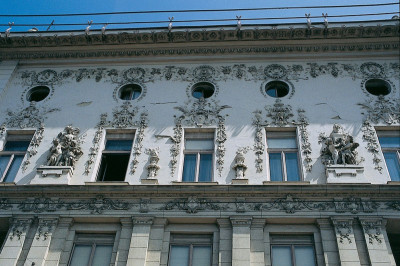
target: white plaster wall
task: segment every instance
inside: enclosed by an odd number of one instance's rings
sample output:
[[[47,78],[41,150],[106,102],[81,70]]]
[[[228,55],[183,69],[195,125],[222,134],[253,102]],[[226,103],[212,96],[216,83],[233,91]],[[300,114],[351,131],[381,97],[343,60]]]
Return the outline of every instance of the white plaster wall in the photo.
[[[329,73],[322,73],[314,79],[307,73],[308,63],[317,63],[322,66],[334,61],[340,69],[341,64],[354,64],[359,66],[363,63],[372,61],[381,64],[397,63],[396,60],[383,59],[379,60],[358,60],[322,61],[318,60],[302,61],[291,61],[242,62],[247,70],[250,66],[265,67],[271,64],[279,64],[289,66],[294,64],[303,66],[302,79],[288,79],[294,85],[295,91],[292,97],[287,96],[282,98],[282,103],[291,105],[296,119],[298,107],[304,109],[309,122],[308,130],[312,151],[312,171],[307,173],[302,165],[304,180],[313,184],[326,182],[324,167],[319,159],[321,146],[318,142],[318,135],[322,132],[329,134],[334,123],[339,123],[351,134],[360,145],[357,152],[366,160],[360,164],[365,167],[365,175],[370,183],[387,183],[389,177],[384,164],[382,174],[375,170],[372,161],[373,155],[366,150],[367,144],[362,138],[361,126],[365,111],[358,104],[377,96],[370,95],[361,89],[362,78],[353,78],[342,73],[336,78]],[[112,82],[105,76],[99,83],[93,78],[83,78],[79,83],[73,77],[51,86],[54,90],[54,94],[44,101],[37,103],[37,107],[60,108],[61,112],[53,112],[46,115],[44,137],[37,154],[33,157],[25,173],[19,172],[15,180],[19,184],[29,184],[36,173],[35,168],[45,163],[52,139],[68,125],[78,127],[84,137],[82,147],[84,154],[78,161],[70,184],[81,184],[95,181],[97,169],[99,167],[102,145],[89,175],[84,175],[85,165],[101,113],[108,113],[108,118],[112,118],[112,110],[123,102],[113,100],[113,91],[121,86]],[[177,106],[184,106],[187,101],[194,98],[186,96],[192,82],[161,78],[151,82],[144,83],[147,93],[138,100],[132,101],[132,105],[148,111],[148,127],[145,131],[142,153],[138,158],[139,162],[135,175],[127,173],[126,181],[132,184],[140,184],[140,178],[147,178],[148,155],[143,152],[147,148],[160,148],[160,170],[157,177],[159,184],[169,184],[174,181],[179,181],[182,163],[182,155],[178,160],[179,164],[173,176],[171,176],[170,161],[170,150],[172,143],[168,138],[156,138],[155,135],[173,135],[174,115],[181,115],[180,111],[173,108]],[[228,114],[225,123],[227,136],[224,169],[220,177],[214,166],[214,180],[221,184],[230,184],[235,175],[232,169],[236,150],[240,147],[254,147],[254,127],[252,123],[255,109],[262,110],[265,119],[265,105],[273,106],[275,98],[265,97],[259,90],[266,80],[248,80],[251,76],[247,71],[247,75],[241,79],[235,77],[214,82],[219,87],[219,94],[211,97],[222,105],[228,105],[232,108],[222,110],[221,114]],[[0,124],[7,119],[7,109],[16,112],[29,105],[24,94],[30,87],[21,80],[20,74],[25,71],[34,71],[39,72],[46,69],[52,69],[58,72],[67,69],[76,70],[82,68],[94,69],[101,67],[109,69],[126,70],[132,67],[153,68],[163,68],[169,65],[191,68],[207,63],[185,64],[177,63],[160,65],[140,64],[113,64],[80,66],[57,62],[57,65],[47,64],[39,67],[32,65],[21,65],[3,92],[0,104]],[[246,175],[250,184],[260,184],[267,179],[268,164],[264,153],[263,172],[256,174],[254,150],[250,150],[246,155],[247,170]],[[388,79],[394,86],[390,97],[399,98],[399,79],[392,75]],[[225,66],[234,66],[235,64],[222,62],[207,64],[214,67]],[[0,142],[4,141],[6,134],[2,135]]]

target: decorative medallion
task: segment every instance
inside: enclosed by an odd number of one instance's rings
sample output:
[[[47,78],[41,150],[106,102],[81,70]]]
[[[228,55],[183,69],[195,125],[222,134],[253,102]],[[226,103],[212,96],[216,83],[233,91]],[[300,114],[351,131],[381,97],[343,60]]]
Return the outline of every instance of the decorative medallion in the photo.
[[[383,66],[377,63],[373,62],[365,62],[367,63],[363,63],[360,67],[360,71],[363,72],[361,73],[368,77],[384,77],[385,75],[385,71]]]
[[[280,79],[284,78],[287,74],[287,71],[285,67],[281,65],[276,64],[272,64],[265,67],[264,72],[266,77],[273,79]]]
[[[221,210],[227,208],[227,207],[212,201],[205,199],[200,199],[194,196],[184,199],[178,199],[171,201],[167,203],[161,208],[159,209],[164,210],[171,210],[176,208],[179,210],[183,210],[187,212],[188,213],[192,214],[196,213],[201,210],[212,210],[210,211]]]

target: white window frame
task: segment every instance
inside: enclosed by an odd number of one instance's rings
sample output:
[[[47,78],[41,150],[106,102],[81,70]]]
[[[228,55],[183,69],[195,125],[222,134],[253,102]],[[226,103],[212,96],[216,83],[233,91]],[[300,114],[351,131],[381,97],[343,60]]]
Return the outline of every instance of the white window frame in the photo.
[[[28,131],[30,132],[23,132],[17,131],[19,132],[7,132],[7,136],[5,142],[3,146],[3,150],[0,151],[0,156],[11,156],[9,161],[5,169],[5,170],[0,177],[0,183],[3,182],[13,162],[16,155],[21,155],[25,157],[27,150],[23,151],[4,151],[5,145],[6,147],[7,142],[12,141],[27,141],[31,142],[34,132]]]
[[[273,181],[276,182],[296,182],[303,181],[303,176],[301,164],[301,158],[299,150],[299,143],[297,131],[297,128],[279,128],[279,130],[271,128],[266,128],[266,141],[267,149],[266,149],[268,157],[267,158],[268,165],[267,170],[268,180],[272,181],[271,179],[269,153],[281,153],[281,163],[283,179],[282,181]],[[298,170],[299,176],[299,181],[288,181],[287,179],[286,158],[285,153],[296,153],[297,155]],[[297,148],[268,148],[268,139],[275,139],[291,138],[295,139]]]
[[[380,128],[376,129],[376,132],[378,137],[378,141],[381,148],[382,155],[386,152],[394,152],[396,153],[398,162],[400,163],[400,147],[384,148],[381,145],[379,139],[379,137],[396,137],[400,138],[400,128],[394,128],[390,127],[392,128],[378,129]],[[389,170],[386,163],[386,161],[384,158],[386,168],[388,172],[390,179],[391,179]]]
[[[131,153],[134,146],[134,145],[136,134],[135,130],[119,131],[110,130],[106,130],[105,135],[104,141],[103,148],[100,158],[100,164],[99,162],[97,173],[95,177],[96,182],[108,182],[110,181],[105,181],[103,180],[105,172],[104,171],[103,176],[101,180],[99,179],[99,175],[101,170],[101,166],[103,161],[103,155],[114,154],[127,154],[129,158],[128,161],[128,166],[127,171],[129,167],[129,163],[131,162]],[[106,144],[108,140],[132,140],[132,143],[131,150],[127,151],[118,151],[106,150]],[[119,182],[123,182],[126,178],[126,173],[123,181],[117,181]]]
[[[212,129],[211,130],[203,131],[199,131],[185,130],[184,137],[184,142],[183,157],[182,168],[181,173],[182,173],[181,177],[181,181],[184,182],[189,182],[193,183],[202,182],[213,182],[214,178],[214,172],[215,162],[214,164],[215,156],[215,131],[216,130]],[[211,167],[212,167],[211,177],[209,181],[198,181],[200,169],[200,155],[203,154],[211,154],[212,156],[212,163]],[[193,181],[183,181],[184,176],[183,175],[184,163],[185,155],[187,154],[196,154],[196,161],[195,180]],[[188,139],[205,140],[212,140],[213,144],[213,148],[209,150],[186,150],[186,140]]]

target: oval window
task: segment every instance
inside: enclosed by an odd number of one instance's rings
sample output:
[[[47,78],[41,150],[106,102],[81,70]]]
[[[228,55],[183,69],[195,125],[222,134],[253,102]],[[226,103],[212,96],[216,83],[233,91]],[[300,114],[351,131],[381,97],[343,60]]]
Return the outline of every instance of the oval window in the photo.
[[[376,96],[383,95],[387,95],[391,92],[391,88],[390,84],[386,81],[381,79],[370,79],[365,83],[365,87],[368,92]]]
[[[139,98],[142,92],[142,87],[136,84],[128,84],[121,87],[119,94],[119,98],[123,100],[133,100]]]
[[[286,96],[289,92],[289,85],[284,82],[280,81],[270,81],[272,82],[268,82],[265,87],[265,90],[267,94],[268,95],[275,98],[278,98]]]
[[[29,91],[27,95],[27,100],[30,102],[39,102],[43,100],[49,95],[50,91],[50,89],[46,86],[36,86]]]
[[[208,82],[202,82],[195,84],[192,89],[192,96],[198,99],[203,98],[208,98],[212,96],[213,95],[215,90],[214,85]]]

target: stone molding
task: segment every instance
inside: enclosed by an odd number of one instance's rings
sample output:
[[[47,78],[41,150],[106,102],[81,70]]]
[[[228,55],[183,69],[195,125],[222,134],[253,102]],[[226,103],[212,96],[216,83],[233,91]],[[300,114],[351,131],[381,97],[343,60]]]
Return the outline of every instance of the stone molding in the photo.
[[[132,219],[134,226],[142,225],[145,226],[151,226],[153,223],[154,218],[152,217],[132,217]]]
[[[384,38],[390,39],[399,35],[398,25],[379,25],[375,26],[362,26],[334,27],[326,28],[314,27],[310,29],[304,27],[300,28],[278,29],[274,27],[266,29],[255,28],[238,31],[229,28],[216,30],[212,28],[206,28],[201,30],[193,29],[166,31],[142,32],[137,31],[132,33],[109,31],[107,35],[92,31],[90,35],[84,34],[77,34],[44,36],[41,34],[4,37],[0,37],[0,47],[4,49],[0,55],[0,59],[71,58],[114,56],[146,56],[175,55],[254,53],[291,52],[344,51],[391,49],[398,49],[398,42],[394,41],[393,43],[389,41],[384,44],[378,44],[371,41],[357,44],[354,40],[359,39],[373,40],[378,38],[381,43]],[[246,48],[242,47],[232,48],[226,48],[227,44],[241,45],[245,41],[248,46],[257,41],[267,42],[264,47],[254,47]],[[323,40],[340,39],[346,41],[345,43],[330,45],[324,44]],[[289,40],[306,41],[312,41],[312,44],[299,45],[285,44]],[[183,47],[176,49],[166,48],[155,48],[172,43]],[[125,49],[129,45],[147,46],[151,48],[139,49]],[[14,50],[22,48],[37,49],[33,52],[14,52]],[[208,43],[218,43],[220,47],[205,47]],[[200,47],[186,48],[189,43],[196,44]],[[71,51],[71,47],[78,48],[78,51]],[[89,48],[96,51],[82,51]],[[62,51],[54,51],[55,46]],[[282,42],[276,45],[275,41]]]
[[[252,223],[252,217],[230,217],[230,222],[231,220],[232,227],[250,227]]]

